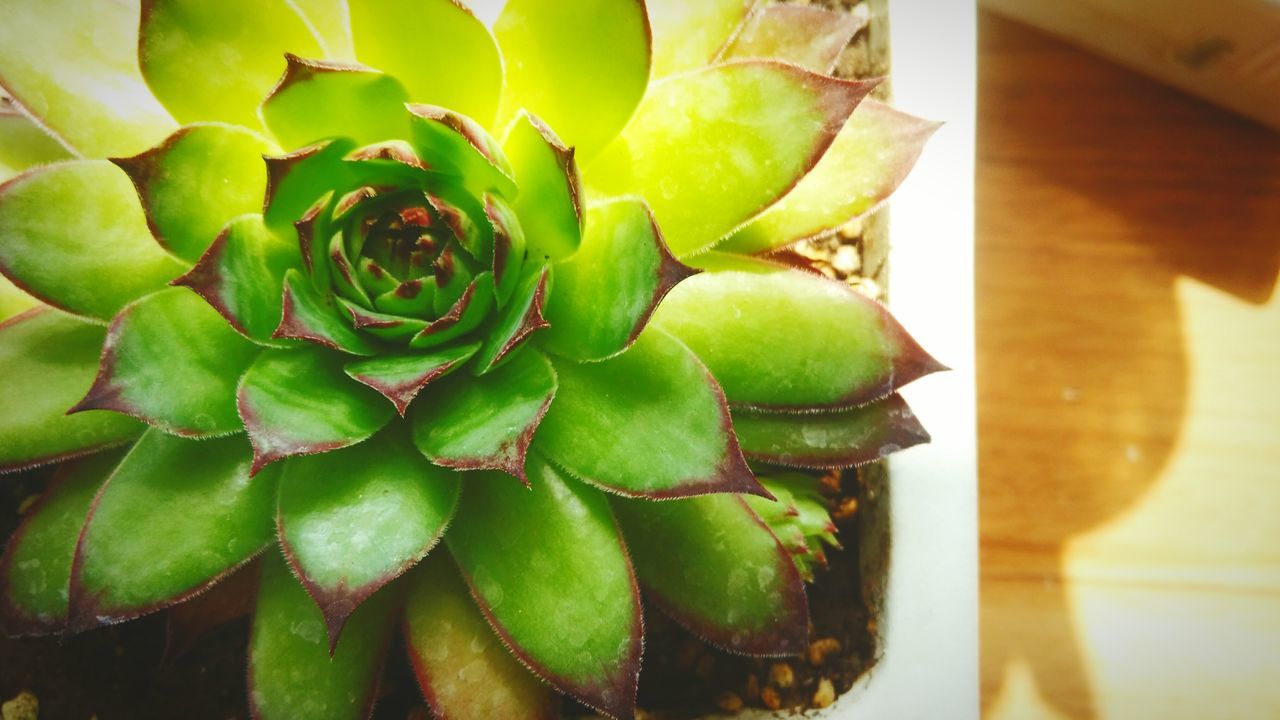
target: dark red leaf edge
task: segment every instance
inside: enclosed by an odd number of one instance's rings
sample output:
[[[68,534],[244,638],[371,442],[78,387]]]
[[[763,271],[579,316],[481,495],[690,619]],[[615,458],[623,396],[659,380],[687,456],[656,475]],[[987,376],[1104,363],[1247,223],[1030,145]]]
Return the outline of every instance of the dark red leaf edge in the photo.
[[[807,598],[802,577],[786,548],[769,527],[741,497],[733,498],[757,525],[774,539],[777,552],[776,559],[781,568],[781,575],[786,578],[784,604],[792,613],[771,632],[760,634],[718,628],[705,620],[684,612],[674,603],[663,597],[661,593],[641,580],[647,598],[678,623],[713,646],[733,654],[757,657],[780,657],[800,655],[807,651],[809,614]],[[739,642],[734,642],[734,634],[741,634]]]
[[[822,7],[805,5],[757,5],[748,16],[733,38],[719,53],[717,60],[723,60],[726,53],[735,49],[738,42],[754,24],[767,22],[770,15],[781,16],[784,22],[798,23],[815,30],[809,35],[813,40],[827,43],[822,47],[823,67],[816,71],[829,76],[835,69],[840,56],[856,34],[868,24],[867,19],[848,12],[833,11]]]
[[[366,339],[353,329],[348,328],[344,325],[335,308],[324,306],[313,308],[316,312],[332,311],[333,319],[337,326],[352,331],[352,338],[337,338],[326,329],[314,327],[306,321],[305,315],[300,309],[300,296],[286,275],[282,291],[282,317],[280,323],[272,335],[272,339],[282,340],[291,339],[307,341],[332,350],[359,356],[372,356],[376,354],[376,344]]]
[[[240,432],[243,428],[237,427],[222,431],[205,432],[181,426],[150,416],[141,409],[126,402],[123,398],[125,388],[116,382],[115,366],[117,361],[116,348],[124,323],[141,301],[146,300],[146,296],[126,306],[114,317],[109,326],[100,357],[98,372],[87,394],[75,405],[66,411],[66,415],[95,410],[116,412],[136,419],[170,434],[189,439],[209,439],[228,436]]]
[[[499,161],[501,156],[499,148],[489,142],[487,133],[480,124],[470,118],[442,107],[420,103],[410,103],[406,105],[410,115],[424,120],[435,122],[455,132],[478,152],[498,173],[509,181],[514,182],[509,171],[503,168]]]
[[[430,323],[427,327],[413,337],[411,341],[446,332],[458,324],[474,298],[479,284],[485,278],[477,277],[467,286],[462,295],[446,313]]]
[[[342,631],[350,617],[360,605],[381,589],[403,576],[439,545],[457,512],[460,502],[461,490],[460,484],[453,505],[441,526],[420,552],[383,577],[361,586],[350,588],[343,582],[333,589],[326,589],[311,579],[287,542],[283,517],[278,511],[276,517],[276,533],[278,544],[292,573],[321,611],[328,635],[330,657],[334,654]]]
[[[99,598],[84,587],[82,577],[84,544],[89,526],[93,519],[100,501],[113,478],[109,478],[98,490],[77,540],[75,552],[72,563],[69,592],[69,614],[66,629],[67,634],[76,634],[99,627],[121,623],[147,615],[197,597],[258,558],[272,543],[268,541],[244,559],[216,574],[211,578],[179,594],[152,604],[128,609],[102,607],[99,603]]]
[[[361,372],[354,368],[362,362],[358,361],[349,364],[343,369],[351,378],[375,390],[392,402],[401,418],[404,418],[409,406],[423,388],[434,381],[443,378],[467,362],[479,348],[479,344],[472,344],[470,351],[420,374],[408,383],[391,383],[370,374]],[[424,354],[416,357],[427,358],[430,354]]]
[[[647,202],[640,199],[651,225],[660,257],[657,273],[657,283],[651,302],[641,314],[628,338],[627,344],[614,355],[620,354],[633,344],[648,324],[653,314],[667,294],[681,282],[704,271],[680,262],[672,253],[657,220]]]
[[[502,445],[495,454],[482,457],[454,458],[435,455],[426,457],[433,465],[463,471],[494,470],[504,472],[521,481],[526,487],[530,486],[526,468],[527,457],[535,435],[552,404],[558,390],[558,377],[554,364],[543,356],[556,382],[556,386],[546,398],[530,423],[515,436]]]
[[[581,173],[576,160],[576,148],[566,146],[562,139],[540,118],[526,110],[520,112],[529,118],[530,123],[552,150],[559,168],[567,181],[570,199],[578,221],[579,231],[582,231],[585,219],[583,210]],[[647,12],[645,22],[648,26]]]
[[[360,716],[366,720],[371,717],[380,695],[379,690],[384,672],[388,650],[395,628],[394,620],[392,620],[383,634],[382,648],[376,652],[379,659],[378,666],[372,676],[363,706],[363,711]],[[252,643],[253,631],[251,626],[246,651],[245,671],[246,675],[245,682],[247,704],[250,710],[250,716],[256,720],[264,719],[254,700]],[[399,606],[391,607],[391,612],[399,612]],[[256,595],[254,623],[256,624]],[[292,568],[286,561],[286,567]]]
[[[237,392],[237,405],[238,413],[245,425],[247,435],[253,450],[253,459],[250,471],[250,478],[255,477],[269,465],[293,456],[320,454],[352,446],[366,440],[378,431],[376,430],[358,438],[314,443],[300,443],[292,441],[274,442],[269,446],[262,444],[263,436],[269,434],[253,408],[249,407],[244,396],[243,380]]]
[[[904,399],[896,393],[872,404],[853,409],[868,409],[883,405],[887,421],[877,428],[877,434],[870,444],[846,448],[842,454],[809,455],[790,453],[779,455],[744,449],[744,455],[750,460],[768,463],[774,465],[812,469],[834,469],[856,467],[885,458],[889,455],[931,441],[931,437]],[[802,422],[811,414],[784,414]]]
[[[455,562],[473,600],[501,642],[518,662],[539,678],[595,711],[615,720],[634,720],[640,669],[643,657],[645,632],[643,604],[631,554],[611,507],[610,512],[631,581],[633,603],[636,610],[632,627],[631,655],[620,669],[622,697],[614,702],[605,702],[596,689],[579,685],[558,678],[525,652],[503,627],[483,600],[473,579],[461,565]]]
[[[534,333],[550,327],[543,314],[550,269],[543,267],[531,301],[519,325],[512,334],[504,342],[486,366],[476,369],[477,374],[482,375],[491,371],[503,363],[506,358]]]
[[[147,196],[151,185],[160,175],[159,160],[173,150],[174,146],[199,126],[195,125],[187,125],[174,131],[159,144],[136,155],[128,157],[114,157],[106,159],[118,167],[127,175],[137,194],[148,228],[156,242],[169,253],[173,254],[174,250],[163,234],[154,217],[153,211]]]

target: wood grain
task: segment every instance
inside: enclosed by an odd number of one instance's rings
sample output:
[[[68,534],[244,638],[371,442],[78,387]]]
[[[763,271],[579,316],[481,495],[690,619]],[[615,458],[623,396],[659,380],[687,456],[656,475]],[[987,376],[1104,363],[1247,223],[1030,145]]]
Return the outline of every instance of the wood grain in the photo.
[[[1280,495],[1280,300],[1274,290],[1280,269],[1280,136],[1013,22],[981,14],[976,258],[981,498],[983,700],[987,718],[1065,717],[1164,718],[1280,717]]]

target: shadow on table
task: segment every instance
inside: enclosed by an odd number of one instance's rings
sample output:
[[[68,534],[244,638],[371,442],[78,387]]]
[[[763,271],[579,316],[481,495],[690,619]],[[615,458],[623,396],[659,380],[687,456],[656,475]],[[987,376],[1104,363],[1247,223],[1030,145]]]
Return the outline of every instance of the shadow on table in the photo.
[[[1135,506],[1157,480],[1178,440],[1186,404],[1187,366],[1175,280],[1186,275],[1254,304],[1268,302],[1280,271],[1280,136],[1085,54],[1041,33],[984,13],[980,25],[978,221],[978,320],[983,568],[982,664],[984,709],[998,694],[1009,663],[1024,659],[1032,668],[1038,691],[1057,711],[1071,717],[1092,717],[1096,712],[1060,563],[1064,544]]]

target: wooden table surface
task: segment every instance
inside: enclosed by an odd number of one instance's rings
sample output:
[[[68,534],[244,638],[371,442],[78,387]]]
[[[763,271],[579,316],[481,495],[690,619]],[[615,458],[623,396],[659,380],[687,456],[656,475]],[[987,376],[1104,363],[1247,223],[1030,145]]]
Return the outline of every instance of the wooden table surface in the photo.
[[[1280,136],[1020,25],[984,13],[980,20],[977,210],[977,294],[982,576],[982,687],[985,718],[1280,718],[1280,292]]]

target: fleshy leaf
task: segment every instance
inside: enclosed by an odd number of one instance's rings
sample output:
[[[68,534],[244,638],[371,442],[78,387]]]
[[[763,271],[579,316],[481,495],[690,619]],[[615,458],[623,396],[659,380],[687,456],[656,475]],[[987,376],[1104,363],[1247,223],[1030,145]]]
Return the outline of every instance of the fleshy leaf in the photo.
[[[279,556],[272,551],[262,560],[263,567],[250,641],[248,685],[252,716],[261,720],[292,720],[298,718],[323,718],[327,720],[359,720],[368,717],[376,700],[378,679],[385,652],[395,620],[396,590],[394,586],[374,595],[352,615],[342,638],[331,655],[322,613]]]
[[[640,194],[648,200],[672,250],[679,257],[705,249],[776,202],[816,165],[857,104],[876,83],[838,80],[775,61],[737,61],[672,77],[652,87],[624,132],[586,171],[587,186],[606,195]]]
[[[507,645],[524,664],[560,690],[591,707],[617,718],[632,718],[642,645],[640,602],[629,559],[606,500],[598,490],[564,479],[545,462],[529,457],[531,488],[523,488],[500,473],[476,473],[468,477],[458,516],[445,540],[481,609]]]
[[[60,466],[41,498],[28,511],[10,539],[0,563],[0,630],[11,636],[49,634],[64,629],[68,614],[68,597],[72,563],[77,540],[97,491],[116,466],[123,455],[123,451],[107,451]]]
[[[556,362],[559,379],[559,396],[542,423],[538,446],[555,464],[579,478],[623,495],[656,498],[676,498],[716,492],[763,493],[745,462],[731,428],[728,410],[719,386],[690,350],[666,332],[653,328],[639,336],[635,344],[622,355],[597,363]]]
[[[778,410],[850,408],[887,395],[918,378],[944,368],[917,344],[883,306],[839,282],[799,270],[783,268],[763,260],[706,255],[704,262],[713,265],[722,259],[730,264],[701,274],[681,284],[667,297],[652,321],[681,339],[706,363],[733,405]]]
[[[536,332],[546,329],[548,325],[542,314],[549,278],[549,268],[544,267],[540,272],[528,276],[488,330],[488,336],[476,357],[476,361],[472,368],[475,374],[482,375],[492,371],[502,363]]]
[[[376,358],[351,362],[345,368],[345,372],[354,379],[376,390],[392,402],[399,414],[403,417],[412,401],[424,387],[444,377],[459,367],[474,355],[480,347],[476,344],[441,349],[431,353],[380,356]]]
[[[585,157],[590,158],[614,138],[630,118],[644,94],[649,80],[651,40],[645,5],[641,0],[508,0],[493,29],[507,61],[507,82],[500,107],[500,117],[510,119],[524,108],[542,118]]]
[[[236,216],[260,211],[266,184],[266,173],[262,158],[274,148],[257,134],[235,126],[220,124],[201,124],[183,127],[156,147],[134,157],[111,160],[129,176],[137,190],[151,230],[157,241],[173,254],[189,262],[197,261],[219,234],[226,223]]]
[[[282,318],[282,293],[283,279],[287,271],[301,269],[301,258],[297,244],[280,237],[266,228],[261,215],[251,214],[233,219],[191,270],[171,284],[189,288],[199,295],[240,333],[257,343],[267,345],[281,345],[271,339]]]
[[[242,378],[237,397],[239,410],[254,448],[254,472],[275,461],[289,456],[327,452],[359,443],[372,435],[392,418],[393,411],[380,395],[346,376],[342,371],[343,356],[319,349],[300,349],[288,351],[265,350]]]
[[[452,0],[381,0],[377,2],[351,2],[351,24],[358,56],[366,63],[390,73],[405,84],[413,101],[448,107],[489,124],[494,118],[503,81],[502,61],[488,28],[460,3]],[[441,68],[465,68],[465,71],[442,71]]]
[[[714,495],[677,502],[660,503],[620,500],[613,504],[633,554],[636,570],[649,598],[697,635],[728,651],[756,655],[783,655],[801,653],[807,646],[807,603],[802,580],[786,549],[740,496]]]
[[[355,54],[348,5],[348,0],[288,0],[289,5],[298,12],[315,36],[326,58],[334,60],[355,60]]]
[[[139,17],[137,0],[87,4],[81,0],[49,0],[6,8],[6,20],[0,27],[0,84],[36,119],[70,147],[89,158],[140,152],[163,139],[176,125],[162,106],[151,96],[139,72],[135,44]]]
[[[459,475],[429,464],[400,429],[386,431],[359,445],[322,455],[289,459],[285,464],[280,486],[278,524],[281,544],[293,569],[322,611],[332,647],[336,646],[340,632],[352,612],[378,590],[420,561],[441,537],[456,508],[460,491]]]
[[[164,285],[183,271],[184,266],[167,254],[153,241],[135,192],[126,175],[106,161],[71,161],[37,168],[0,186],[0,270],[20,287],[45,302],[68,311],[104,320],[112,318],[125,304]]]
[[[294,224],[327,192],[350,181],[350,165],[344,159],[356,146],[355,142],[346,138],[339,138],[306,147],[283,156],[265,158],[268,170],[268,182],[264,215],[267,226],[283,237],[295,237]]]
[[[493,190],[506,197],[514,197],[517,192],[510,163],[495,139],[473,119],[443,107],[412,103],[409,108],[413,144],[421,156],[430,158],[433,169],[458,176],[472,190],[478,194]]]
[[[342,316],[348,314],[336,306],[333,299],[320,293],[301,271],[291,268],[285,274],[281,321],[272,336],[276,339],[297,339],[306,340],[331,349],[356,355],[371,356],[377,354],[378,346],[353,328]]]
[[[44,129],[6,103],[5,99],[0,99],[0,182],[5,181],[31,167],[71,158],[69,152]]]
[[[106,329],[43,307],[31,310],[0,325],[0,376],[5,379],[4,392],[0,392],[0,473],[59,461],[123,443],[140,435],[146,427],[135,420],[112,412],[96,411],[67,416],[66,411],[82,398],[93,382]]]
[[[262,117],[275,138],[286,148],[297,148],[337,136],[348,137],[363,145],[408,137],[408,121],[404,109],[409,95],[395,78],[363,65],[310,60],[288,53],[286,73],[261,107]]]
[[[555,371],[545,356],[533,349],[526,349],[500,368],[480,378],[460,376],[431,387],[412,415],[415,443],[425,456],[437,465],[464,470],[490,469],[501,470],[527,482],[525,459],[531,441],[556,392],[557,382]]]
[[[565,146],[558,136],[538,118],[522,112],[508,129],[504,150],[512,166],[520,191],[515,200],[514,207],[527,238],[529,255],[535,261],[544,259],[561,260],[573,254],[580,243],[583,230],[581,180],[573,149]]]
[[[250,559],[271,541],[277,474],[268,472],[249,480],[251,449],[244,436],[198,441],[174,437],[153,429],[143,436],[115,470],[94,501],[77,547],[70,588],[70,627],[74,632],[139,616],[195,596]]]
[[[782,465],[811,468],[830,468],[849,467],[880,459],[892,453],[929,441],[929,436],[904,400],[897,394],[865,406],[831,413],[782,414],[741,411],[733,414],[734,427],[745,454],[749,459]]]
[[[252,128],[262,126],[256,110],[280,77],[286,51],[316,58],[322,54],[319,43],[287,0],[224,0],[213,4],[204,0],[144,0],[138,37],[138,60],[144,77],[157,98],[183,125],[199,121],[221,121]]]
[[[559,716],[559,696],[517,661],[502,643],[476,606],[447,553],[436,552],[430,555],[406,576],[407,590],[403,624],[409,655],[422,693],[436,716],[456,720],[556,720]]]
[[[687,0],[645,0],[653,31],[653,78],[662,78],[675,73],[700,68],[711,63],[739,30],[755,6],[760,5],[760,0],[700,0],[694,3]]]
[[[478,327],[486,318],[494,303],[494,285],[491,271],[478,274],[466,288],[459,300],[444,314],[430,324],[410,341],[410,346],[416,349],[433,347],[463,335]]]
[[[868,100],[858,107],[818,165],[783,199],[718,247],[724,250],[745,253],[763,252],[805,239],[819,238],[832,233],[846,223],[872,212],[900,185],[916,162],[926,141],[940,125],[905,114],[881,103]]]
[[[725,51],[722,58],[726,60],[748,58],[785,60],[815,72],[829,74],[833,71],[840,56],[855,35],[866,23],[866,19],[850,13],[813,6],[785,5],[772,5],[759,8],[750,18]]]
[[[626,198],[591,206],[587,213],[587,231],[577,254],[556,266],[556,292],[551,295],[545,314],[551,328],[538,339],[541,344],[556,353],[576,360],[598,360],[621,353],[638,337],[662,298],[678,283],[696,272],[673,258],[648,207],[642,199]]]
[[[239,379],[260,349],[240,336],[205,302],[185,288],[172,288],[149,295],[126,308],[113,320],[104,345],[98,376],[88,393],[72,411],[109,410],[135,417],[171,433],[189,437],[203,437],[230,434],[244,429],[236,412],[235,393]]]

